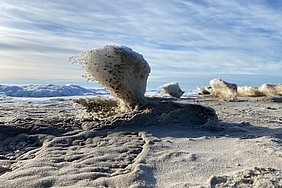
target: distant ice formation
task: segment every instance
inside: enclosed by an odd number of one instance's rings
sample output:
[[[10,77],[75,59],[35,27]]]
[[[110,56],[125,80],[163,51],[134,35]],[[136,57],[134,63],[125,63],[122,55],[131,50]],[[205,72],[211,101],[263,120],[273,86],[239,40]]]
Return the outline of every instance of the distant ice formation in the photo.
[[[77,55],[71,57],[70,60],[72,62],[76,62],[81,63],[86,74],[85,76],[88,81],[96,81],[109,91],[112,96],[115,97],[119,105],[121,111],[130,111],[139,105],[147,101],[144,95],[146,91],[147,79],[151,70],[149,65],[142,55],[125,46],[108,45],[101,48],[87,50]]]
[[[198,93],[200,95],[209,95],[212,91],[212,87],[208,86],[204,87],[197,87]]]
[[[53,97],[58,97],[79,96],[101,96],[110,97],[110,95],[108,91],[103,88],[85,88],[81,86],[72,84],[60,85],[48,84],[46,85],[24,85],[20,86],[12,85],[0,85],[0,96],[17,97],[28,97],[32,98]],[[162,95],[160,90],[158,89],[151,89],[146,91],[145,96],[148,97],[161,97]],[[196,91],[192,90],[189,90],[185,91],[184,96],[189,97],[197,97]]]
[[[198,93],[199,95],[210,94],[210,95],[213,99],[220,100],[237,100],[237,97],[259,97],[266,96],[271,97],[278,96],[282,96],[282,84],[266,84],[266,83],[258,87],[248,86],[243,86],[237,87],[237,85],[235,84],[228,83],[221,79],[217,78],[210,81],[210,83],[211,87],[206,87],[202,88],[198,87]]]
[[[271,97],[276,96],[282,96],[282,84],[266,84],[266,83],[258,87],[246,86],[238,87],[238,96],[243,97],[256,97],[267,96]]]
[[[15,97],[55,97],[68,96],[99,95],[105,95],[109,93],[105,90],[103,89],[99,89],[93,90],[84,88],[80,86],[76,85],[69,84],[65,85],[58,85],[49,84],[45,85],[28,85],[22,86],[4,85],[0,85],[0,93],[2,93],[6,95],[6,96]]]
[[[282,84],[264,84],[258,88],[259,92],[260,92],[266,95],[267,96],[282,96]]]
[[[169,94],[169,95],[174,97],[179,98],[183,95],[184,91],[181,90],[179,84],[176,82],[170,82],[172,83],[168,83],[162,86],[161,85],[162,93],[165,94]]]
[[[212,88],[211,97],[217,100],[225,100],[223,101],[237,100],[237,85],[235,84],[229,83],[224,81],[224,80],[217,78],[210,81],[210,84]]]
[[[238,96],[241,97],[257,97],[264,96],[264,94],[260,91],[259,91],[258,87],[246,86],[240,86],[242,87],[238,87]]]

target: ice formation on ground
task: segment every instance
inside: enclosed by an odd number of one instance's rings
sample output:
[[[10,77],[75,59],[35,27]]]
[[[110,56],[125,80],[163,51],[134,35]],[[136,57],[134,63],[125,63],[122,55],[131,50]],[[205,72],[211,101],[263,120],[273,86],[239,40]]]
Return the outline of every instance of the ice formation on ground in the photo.
[[[259,92],[260,92],[267,96],[282,96],[282,84],[264,84],[258,88]]]
[[[171,82],[166,84],[162,86],[161,85],[162,91],[162,93],[165,94],[169,94],[169,95],[174,97],[179,98],[183,95],[184,91],[182,91],[178,83],[176,82]]]
[[[2,93],[6,95],[6,96],[15,97],[53,97],[70,96],[74,96],[93,95],[105,95],[109,93],[103,89],[97,89],[93,90],[84,88],[78,85],[68,84],[64,85],[60,85],[48,84],[46,85],[26,85],[22,86],[8,85],[0,85],[0,93]]]
[[[129,124],[142,124],[146,125],[179,123],[200,128],[218,130],[218,118],[214,110],[208,107],[192,104],[183,104],[170,101],[164,101],[163,98],[146,98],[144,95],[146,91],[146,84],[148,76],[150,72],[150,67],[142,55],[137,53],[126,47],[122,46],[109,45],[98,49],[88,50],[70,58],[70,61],[81,63],[86,73],[86,78],[92,81],[96,81],[108,90],[115,99],[111,99],[98,97],[91,99],[75,99],[74,101],[84,107],[89,115],[93,118],[94,122],[90,122],[90,127],[96,124],[108,125]],[[177,83],[170,83],[163,86],[163,90],[173,96],[178,98],[184,94]]]
[[[238,97],[257,97],[264,96],[264,94],[258,90],[258,87],[246,86],[240,86],[242,87],[238,87],[237,92],[238,90]]]
[[[236,84],[231,84],[224,81],[220,79],[213,79],[210,84],[213,84],[213,87],[205,87],[201,88],[199,87],[197,88],[199,96],[200,95],[208,95],[210,94],[214,99],[225,100],[237,100],[236,97],[257,97],[268,96],[266,97],[282,96],[282,84],[263,84],[263,85],[259,87],[247,86],[242,86],[238,87],[237,86]],[[237,87],[237,92],[235,91],[236,87]],[[213,90],[215,89],[216,91]]]
[[[206,87],[204,87],[200,88],[202,87],[197,87],[198,93],[200,95],[207,95],[211,93],[212,91],[212,87],[208,86]]]
[[[119,105],[119,110],[123,112],[130,111],[134,109],[137,106],[147,101],[144,96],[146,89],[147,79],[151,70],[149,65],[142,55],[125,46],[108,45],[101,48],[87,50],[77,55],[71,57],[70,60],[72,62],[77,62],[81,63],[86,73],[85,77],[86,77],[88,81],[96,81],[109,91],[112,96],[115,97]]]
[[[236,84],[228,83],[221,79],[217,78],[210,81],[210,84],[213,90],[211,94],[211,96],[213,99],[220,100],[228,101],[233,100],[237,100],[237,86]]]
[[[73,100],[74,102],[79,104],[83,106],[86,110],[86,111],[95,121],[89,123],[89,129],[97,124],[108,126],[126,125],[135,124],[137,125],[140,124],[144,126],[153,125],[179,124],[196,128],[200,129],[211,130],[218,130],[219,126],[218,117],[215,110],[207,106],[200,105],[196,104],[185,104],[176,102],[170,99],[158,98],[157,97],[149,99],[149,102],[144,105],[138,109],[122,114],[116,114],[114,109],[118,106],[114,100],[102,98],[83,99],[83,98]]]

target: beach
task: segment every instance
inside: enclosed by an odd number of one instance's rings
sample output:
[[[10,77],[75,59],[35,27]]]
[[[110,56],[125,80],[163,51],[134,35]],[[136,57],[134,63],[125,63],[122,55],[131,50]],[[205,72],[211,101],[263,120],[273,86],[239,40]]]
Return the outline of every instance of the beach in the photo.
[[[12,100],[8,97],[0,99],[0,187],[160,187],[272,187],[282,187],[282,97],[247,97],[241,98],[237,101],[215,101],[206,96],[200,96],[196,98],[183,97],[179,99],[169,98],[165,100],[184,104],[188,104],[208,106],[214,109],[218,117],[218,130],[209,130],[195,127],[183,119],[179,122],[164,119],[161,123],[146,123],[151,121],[144,115],[136,121],[132,120],[127,123],[114,124],[110,126],[98,123],[89,117],[82,106],[76,103],[70,98],[43,98],[35,100]]]

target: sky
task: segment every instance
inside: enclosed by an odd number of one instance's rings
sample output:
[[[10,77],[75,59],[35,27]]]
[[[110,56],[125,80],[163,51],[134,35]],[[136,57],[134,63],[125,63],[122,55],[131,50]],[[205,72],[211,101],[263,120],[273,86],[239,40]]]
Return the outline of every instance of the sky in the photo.
[[[239,85],[247,85],[258,86],[264,83],[282,83],[282,0],[188,0],[87,0],[31,0],[27,1],[17,0],[0,0],[0,84],[13,84],[17,85],[28,84],[76,84],[88,87],[100,87],[95,83],[88,83],[82,76],[84,72],[80,64],[72,64],[68,61],[70,57],[88,49],[98,48],[113,44],[126,46],[143,55],[151,67],[151,72],[148,79],[147,86],[151,90],[169,82],[178,82],[181,88],[190,89],[209,85],[209,81],[214,78],[221,78],[228,82]]]

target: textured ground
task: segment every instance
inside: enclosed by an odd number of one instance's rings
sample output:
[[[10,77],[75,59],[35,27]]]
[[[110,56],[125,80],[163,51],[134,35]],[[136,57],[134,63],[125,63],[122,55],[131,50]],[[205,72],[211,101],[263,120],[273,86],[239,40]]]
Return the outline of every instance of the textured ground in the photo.
[[[210,106],[215,109],[219,119],[219,130],[205,130],[192,126],[189,118],[189,111],[185,111],[186,116],[173,114],[164,115],[154,124],[149,124],[157,121],[150,119],[146,119],[146,115],[138,117],[136,121],[131,119],[129,123],[110,126],[102,125],[90,119],[81,106],[65,99],[20,100],[16,102],[10,98],[2,98],[0,106],[0,187],[141,187],[278,187],[282,185],[282,98],[242,98],[235,102],[225,102],[213,101],[208,98],[194,99],[182,99],[178,102]],[[178,116],[185,119],[177,119]]]

